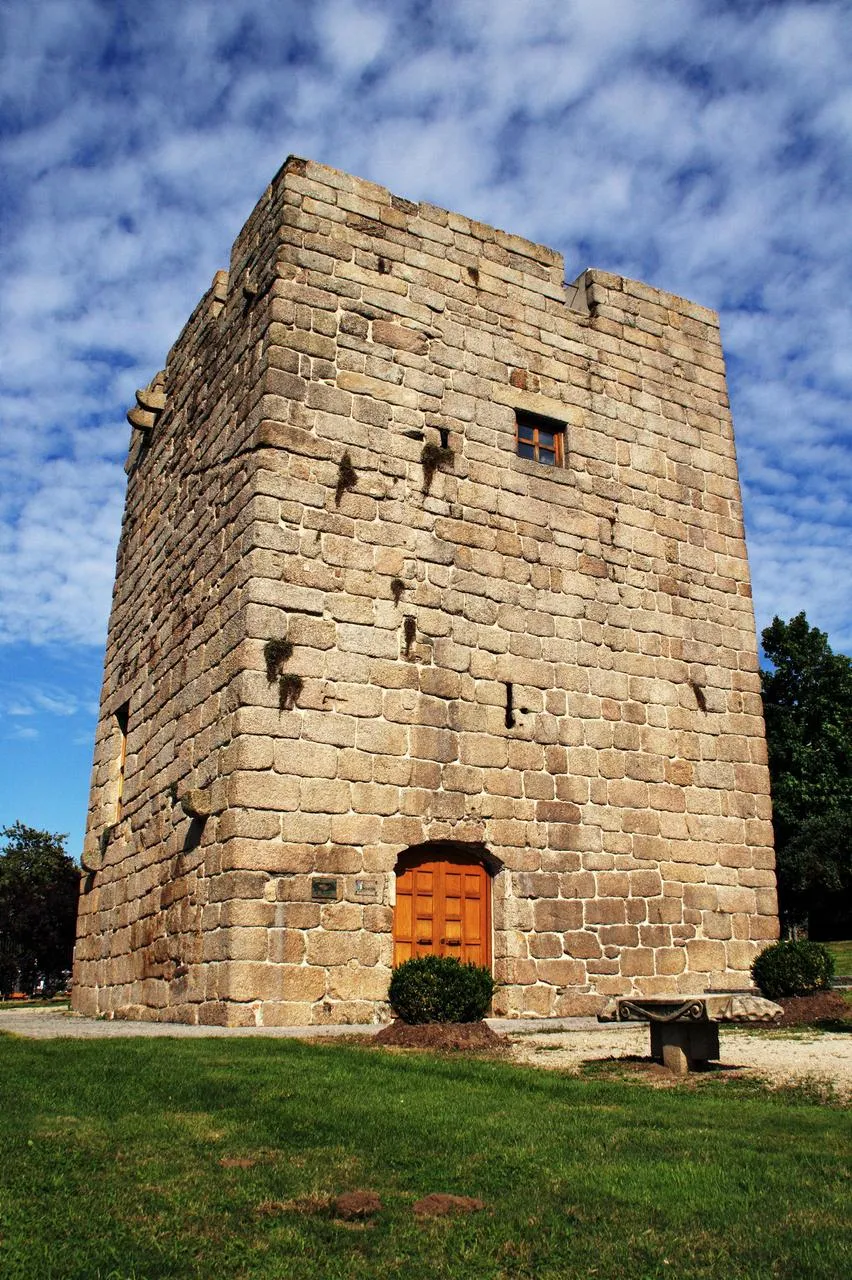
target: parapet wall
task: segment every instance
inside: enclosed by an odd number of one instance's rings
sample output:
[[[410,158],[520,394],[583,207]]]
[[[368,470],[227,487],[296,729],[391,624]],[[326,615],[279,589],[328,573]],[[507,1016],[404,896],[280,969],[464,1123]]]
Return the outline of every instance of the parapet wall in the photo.
[[[777,931],[769,799],[755,637],[732,429],[716,315],[682,299],[594,270],[566,290],[559,253],[315,164],[291,158],[273,181],[235,244],[229,274],[220,273],[168,358],[160,407],[134,432],[94,773],[75,983],[76,1008],[125,1015],[226,1023],[354,1021],[386,1015],[398,858],[412,848],[467,850],[488,865],[491,943],[499,1012],[549,1014],[595,1011],[607,996],[747,985],[750,959]],[[564,424],[564,465],[554,467],[517,455],[517,411]],[[317,878],[334,884],[332,900],[316,900]],[[129,711],[123,767],[119,708]]]

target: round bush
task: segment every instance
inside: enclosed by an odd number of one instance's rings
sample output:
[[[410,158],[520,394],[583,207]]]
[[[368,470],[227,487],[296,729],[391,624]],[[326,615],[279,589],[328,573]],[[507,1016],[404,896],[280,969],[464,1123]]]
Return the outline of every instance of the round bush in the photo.
[[[413,1024],[436,1022],[473,1022],[484,1018],[494,992],[495,983],[489,969],[471,964],[463,964],[451,957],[427,955],[405,961],[394,970],[389,989],[389,999],[393,1009],[405,1022]]]
[[[830,952],[818,942],[804,941],[781,941],[770,946],[757,956],[751,967],[752,977],[764,995],[772,999],[780,997],[806,995],[829,988],[834,974],[834,959]]]

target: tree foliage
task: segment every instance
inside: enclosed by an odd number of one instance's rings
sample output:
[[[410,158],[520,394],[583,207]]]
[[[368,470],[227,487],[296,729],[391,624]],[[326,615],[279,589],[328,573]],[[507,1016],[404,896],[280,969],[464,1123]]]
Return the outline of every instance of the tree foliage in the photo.
[[[31,993],[41,981],[49,989],[59,987],[63,975],[71,966],[75,935],[80,870],[65,849],[66,836],[39,830],[17,823],[0,831],[6,842],[0,853],[0,989],[5,996],[17,988]]]
[[[811,931],[821,937],[849,925],[852,882],[852,847],[850,843],[850,810],[852,806],[852,660],[831,650],[826,634],[809,625],[803,612],[786,623],[777,617],[762,634],[763,648],[773,667],[761,672],[771,779],[781,915],[786,927],[809,923]]]

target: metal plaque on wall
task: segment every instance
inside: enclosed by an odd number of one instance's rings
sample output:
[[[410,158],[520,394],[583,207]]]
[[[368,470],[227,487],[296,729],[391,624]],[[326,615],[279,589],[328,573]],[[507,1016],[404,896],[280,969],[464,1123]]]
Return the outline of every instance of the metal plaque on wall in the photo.
[[[380,885],[378,877],[357,877],[354,881],[354,892],[353,896],[360,901],[371,902],[377,902],[379,897]]]
[[[330,901],[336,901],[337,897],[337,880],[326,878],[314,878],[312,881],[312,900],[325,902]]]

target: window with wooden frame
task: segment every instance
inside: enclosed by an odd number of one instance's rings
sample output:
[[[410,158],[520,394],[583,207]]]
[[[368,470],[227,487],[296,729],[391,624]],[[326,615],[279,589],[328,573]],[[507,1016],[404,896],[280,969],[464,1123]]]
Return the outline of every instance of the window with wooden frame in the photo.
[[[516,451],[519,457],[535,461],[547,466],[564,466],[564,454],[565,424],[545,416],[522,410],[516,410]]]

